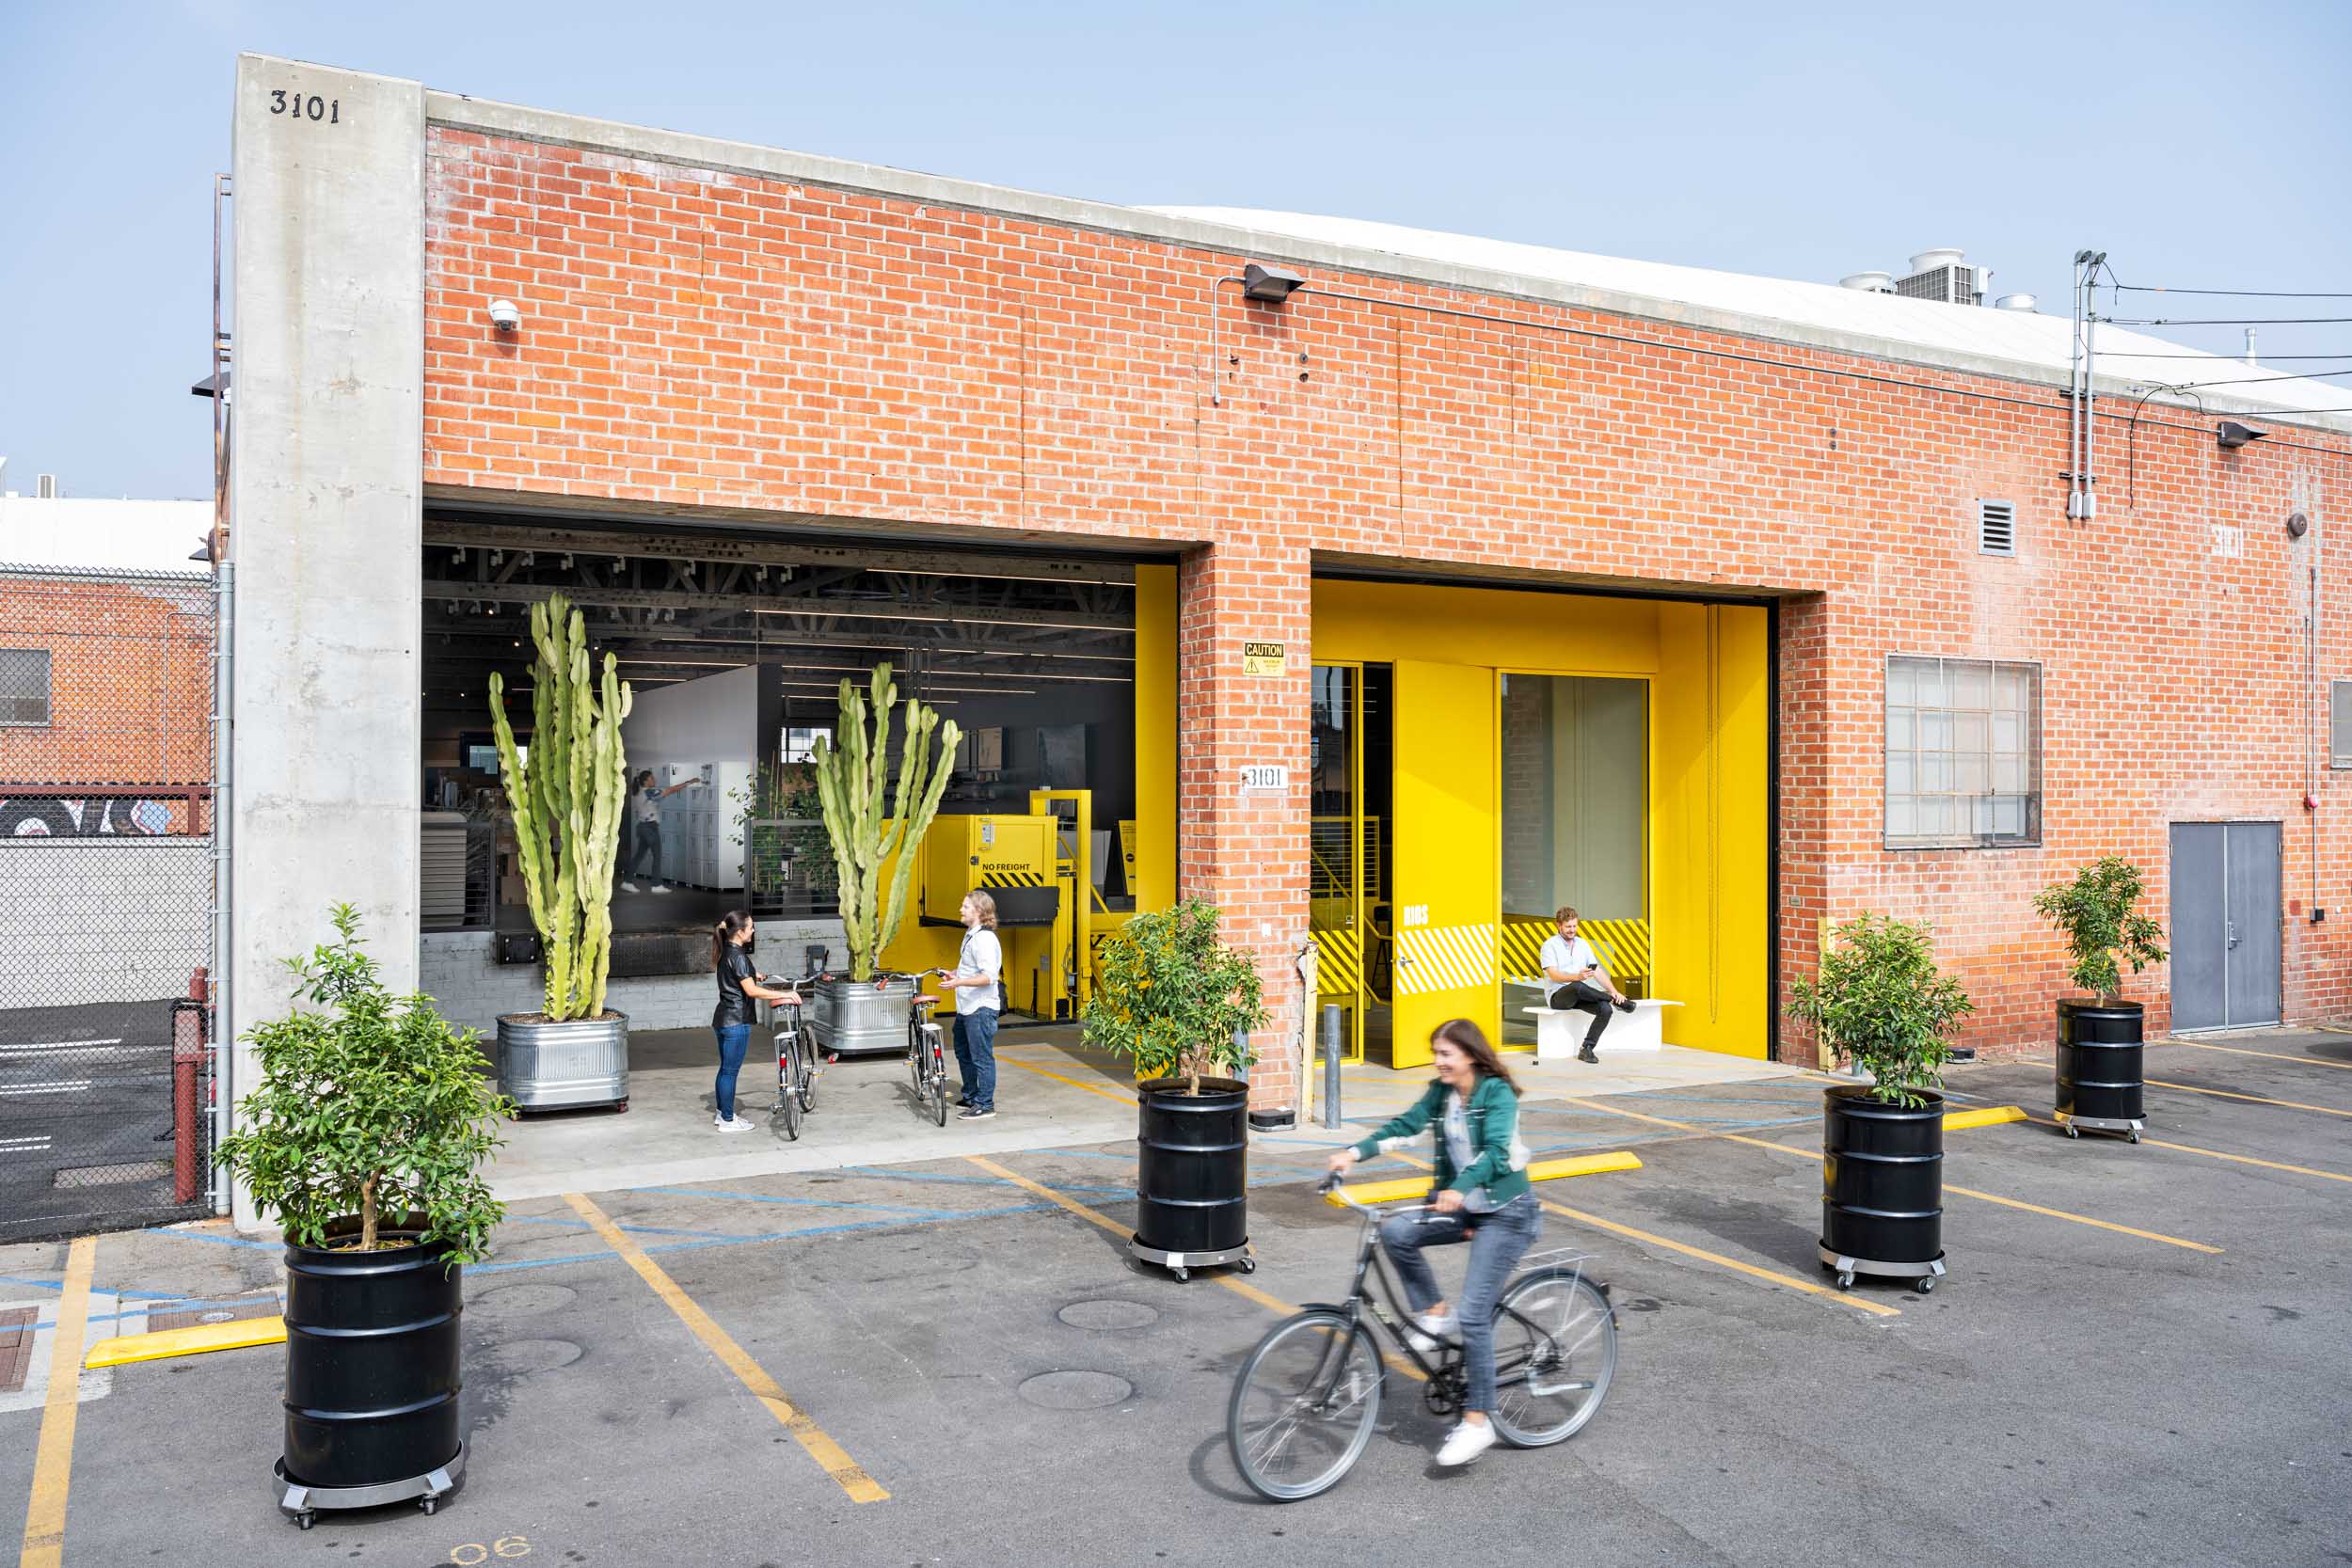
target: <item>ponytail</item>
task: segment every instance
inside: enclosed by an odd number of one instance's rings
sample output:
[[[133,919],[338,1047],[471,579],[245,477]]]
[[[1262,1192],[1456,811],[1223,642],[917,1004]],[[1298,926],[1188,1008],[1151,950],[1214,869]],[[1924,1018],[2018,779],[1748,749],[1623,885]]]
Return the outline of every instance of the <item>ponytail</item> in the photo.
[[[746,909],[737,909],[726,911],[714,926],[712,939],[712,958],[714,970],[723,967],[725,959],[726,949],[731,945],[734,937],[753,922],[752,912]]]

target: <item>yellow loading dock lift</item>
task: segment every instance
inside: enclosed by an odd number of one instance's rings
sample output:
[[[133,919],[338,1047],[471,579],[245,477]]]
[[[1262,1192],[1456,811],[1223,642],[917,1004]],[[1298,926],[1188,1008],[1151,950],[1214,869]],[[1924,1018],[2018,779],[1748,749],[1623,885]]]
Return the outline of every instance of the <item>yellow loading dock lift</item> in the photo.
[[[941,951],[945,928],[961,929],[961,899],[976,887],[988,890],[996,900],[998,934],[1005,953],[1003,977],[1007,1006],[1047,1022],[1082,1018],[1090,1000],[1098,942],[1126,922],[1127,911],[1111,911],[1092,879],[1091,792],[1084,790],[1031,791],[1028,815],[940,815],[920,845],[916,911],[922,954],[910,953],[906,937],[894,944],[887,966],[910,969],[952,963],[955,938]],[[1133,824],[1121,823],[1122,840],[1133,840]]]

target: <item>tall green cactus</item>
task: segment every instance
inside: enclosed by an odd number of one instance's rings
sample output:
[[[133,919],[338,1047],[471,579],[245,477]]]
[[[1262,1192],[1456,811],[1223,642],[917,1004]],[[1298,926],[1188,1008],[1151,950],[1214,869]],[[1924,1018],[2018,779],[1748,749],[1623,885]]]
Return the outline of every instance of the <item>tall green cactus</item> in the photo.
[[[947,784],[961,731],[956,723],[913,697],[906,704],[907,733],[894,793],[889,787],[890,713],[898,696],[888,662],[870,673],[870,698],[846,677],[839,683],[836,747],[819,737],[813,755],[822,814],[839,874],[839,903],[854,979],[868,979],[902,923],[909,889],[921,874],[917,850]],[[881,867],[896,858],[885,904],[881,884]],[[936,730],[939,743],[935,758],[929,744]]]
[[[583,618],[560,593],[532,608],[533,730],[527,760],[518,749],[505,713],[501,676],[489,676],[490,708],[516,837],[529,908],[544,946],[546,1017],[558,1021],[595,1018],[603,1014],[611,951],[610,902],[628,775],[620,725],[631,707],[631,688],[618,680],[613,655],[606,653],[599,685],[592,672]]]

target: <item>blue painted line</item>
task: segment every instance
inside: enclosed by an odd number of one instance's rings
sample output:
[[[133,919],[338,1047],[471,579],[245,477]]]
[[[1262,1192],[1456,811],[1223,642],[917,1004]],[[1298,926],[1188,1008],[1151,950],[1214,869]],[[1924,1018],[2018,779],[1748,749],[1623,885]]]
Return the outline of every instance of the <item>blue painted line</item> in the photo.
[[[903,1172],[870,1166],[843,1167],[852,1173],[889,1180],[964,1185],[1003,1186],[1001,1179],[989,1176],[968,1176],[928,1173]],[[1067,1194],[1084,1194],[1099,1196],[1133,1196],[1125,1189],[1068,1184],[1057,1189]]]
[[[908,1206],[845,1199],[821,1199],[700,1188],[657,1187],[628,1189],[633,1192],[696,1197],[705,1197],[801,1207],[868,1209],[883,1212],[930,1216],[943,1212]]]
[[[190,1299],[185,1292],[158,1291],[124,1288],[104,1291],[121,1299],[168,1301],[182,1301]],[[0,1276],[0,1285],[15,1285],[59,1291],[63,1288],[63,1279],[42,1279],[14,1276]]]
[[[282,1250],[282,1243],[258,1241],[246,1238],[163,1228],[137,1233],[142,1234],[249,1250],[257,1250],[275,1253]]]
[[[662,1227],[615,1221],[625,1232],[652,1235],[671,1235],[711,1238],[739,1239],[747,1234],[699,1228]],[[519,1215],[509,1212],[501,1223],[545,1225],[583,1231],[590,1229],[584,1222],[554,1216]]]

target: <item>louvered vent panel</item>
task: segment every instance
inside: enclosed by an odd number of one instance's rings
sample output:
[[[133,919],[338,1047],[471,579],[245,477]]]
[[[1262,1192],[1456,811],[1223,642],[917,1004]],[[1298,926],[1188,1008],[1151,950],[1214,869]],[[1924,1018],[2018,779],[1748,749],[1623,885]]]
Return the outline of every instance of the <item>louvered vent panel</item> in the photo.
[[[2011,556],[2015,555],[2015,510],[2012,502],[1983,500],[1979,502],[1979,543],[1980,552],[1990,555]]]

